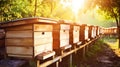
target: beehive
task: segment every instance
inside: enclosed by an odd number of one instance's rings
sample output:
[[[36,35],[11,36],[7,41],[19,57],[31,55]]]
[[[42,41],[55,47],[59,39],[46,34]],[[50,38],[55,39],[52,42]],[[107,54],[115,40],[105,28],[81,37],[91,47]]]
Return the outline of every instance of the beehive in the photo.
[[[92,37],[95,38],[97,33],[97,29],[96,26],[93,26]]]
[[[91,24],[89,27],[89,38],[92,39],[94,38],[94,34],[93,36],[94,32],[93,34],[94,28],[93,24],[92,26]]]
[[[88,33],[89,28],[86,24],[82,24],[80,28],[80,42],[81,40],[84,45],[85,41],[89,41],[90,40],[89,37],[89,31]]]
[[[45,18],[25,18],[27,19],[22,19],[8,22],[6,23],[2,23],[1,26],[3,28],[5,28],[6,34],[5,41],[6,49],[8,56],[13,57],[15,57],[26,58],[24,59],[29,58],[33,59],[35,58],[44,60],[45,59],[54,55],[55,55],[55,52],[53,50],[53,37],[52,33],[53,29],[53,24],[57,22],[56,21]]]
[[[100,31],[99,26],[96,26],[96,36],[99,36]]]
[[[70,32],[70,44],[74,45],[72,46],[74,47],[79,46],[81,44],[80,37],[80,25],[76,24],[71,24],[70,29],[71,27]]]
[[[100,35],[104,34],[103,29],[101,26],[99,30],[101,31],[99,31]]]
[[[64,22],[65,21],[59,21],[59,23],[58,24],[54,24],[53,37],[53,48],[56,52],[57,55],[61,55],[63,52],[63,51],[68,49],[72,47],[71,46],[69,42],[69,40],[70,34],[69,36],[70,30],[70,25],[69,24]]]

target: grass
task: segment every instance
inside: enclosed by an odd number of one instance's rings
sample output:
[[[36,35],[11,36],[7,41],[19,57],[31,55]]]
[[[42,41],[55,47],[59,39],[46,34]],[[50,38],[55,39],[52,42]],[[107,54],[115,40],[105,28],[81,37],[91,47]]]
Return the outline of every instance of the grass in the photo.
[[[110,36],[112,37],[106,37],[108,36],[104,37],[104,41],[107,45],[108,43],[108,46],[112,49],[118,49],[119,47],[119,41],[116,37]]]
[[[117,38],[112,36],[110,37],[106,36],[105,38],[104,36],[104,41],[107,45],[108,43],[108,45],[115,53],[119,58],[120,56],[120,52],[119,43],[119,39],[117,39]]]
[[[118,39],[115,37],[111,36],[109,37],[105,37],[100,39],[96,42],[93,44],[92,43],[90,48],[89,46],[89,49],[86,53],[85,57],[83,57],[83,59],[81,61],[80,67],[91,67],[90,63],[91,64],[93,64],[93,65],[95,64],[91,62],[95,62],[94,59],[97,58],[97,57],[100,53],[104,51],[105,48],[106,50],[106,46],[108,46],[115,51],[115,52],[120,58],[120,49],[118,49]],[[72,66],[75,67],[77,66]]]
[[[81,58],[81,62],[80,67],[91,67],[88,62],[89,62],[91,63],[93,60],[93,58],[96,58],[98,53],[101,53],[99,52],[103,51],[104,41],[101,39],[99,40],[93,44],[89,45],[92,46],[88,48],[90,49],[86,52],[86,54],[83,58],[82,60]],[[72,66],[75,67],[77,66]],[[90,62],[90,61],[91,61],[91,62]]]
[[[88,59],[97,55],[97,53],[101,52],[103,49],[104,48],[102,48],[104,43],[103,40],[99,39],[101,40],[97,40],[99,41],[95,42],[95,44],[92,44],[91,48],[90,46],[88,53],[87,51],[86,54],[85,58]]]

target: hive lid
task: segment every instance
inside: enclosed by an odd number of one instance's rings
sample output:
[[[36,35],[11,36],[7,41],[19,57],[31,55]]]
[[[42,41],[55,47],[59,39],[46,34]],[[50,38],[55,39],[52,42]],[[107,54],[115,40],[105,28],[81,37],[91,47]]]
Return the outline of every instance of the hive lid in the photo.
[[[53,24],[58,22],[58,21],[53,19],[40,17],[29,17],[31,18],[26,18],[18,19],[10,21],[0,23],[0,28],[8,27],[13,26],[21,25],[30,24],[40,23],[47,24]]]

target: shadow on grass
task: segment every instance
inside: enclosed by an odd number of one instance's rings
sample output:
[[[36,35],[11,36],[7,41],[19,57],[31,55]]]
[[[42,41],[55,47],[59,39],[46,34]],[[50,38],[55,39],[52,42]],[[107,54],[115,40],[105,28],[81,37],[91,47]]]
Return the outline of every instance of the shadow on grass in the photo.
[[[116,51],[117,49],[117,53],[119,53],[120,56],[120,50],[119,51],[117,44],[118,46],[117,42],[118,42],[116,37],[111,37],[113,36],[109,37],[108,36],[100,39],[96,42],[94,43],[96,44],[92,44],[90,48],[89,46],[89,50],[87,51],[85,56],[81,59],[80,66],[78,67],[110,67],[108,66],[113,67],[120,67],[120,57],[119,58],[117,54],[116,55]],[[108,57],[110,59],[106,60],[111,62],[111,64],[109,64],[102,62],[104,63],[98,61],[102,61],[103,60],[98,60],[98,58],[100,58],[104,59],[104,57]],[[112,49],[114,48],[110,46],[114,46],[116,49]]]

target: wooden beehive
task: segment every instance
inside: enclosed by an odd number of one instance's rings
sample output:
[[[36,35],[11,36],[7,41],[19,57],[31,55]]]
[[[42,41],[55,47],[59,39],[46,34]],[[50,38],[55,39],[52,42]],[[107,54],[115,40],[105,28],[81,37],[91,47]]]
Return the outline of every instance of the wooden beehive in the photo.
[[[59,23],[58,24],[54,24],[53,37],[53,48],[56,52],[57,55],[61,55],[63,52],[63,51],[71,48],[71,44],[70,46],[69,41],[70,34],[69,36],[70,30],[70,25],[67,23],[62,22],[64,21],[59,21]]]
[[[80,45],[81,44],[80,37],[80,25],[76,24],[71,24],[70,29],[71,27],[70,32],[70,44],[74,45],[72,46],[75,47],[76,47]]]
[[[0,47],[3,47],[5,44],[5,33],[4,29],[0,29]]]
[[[113,34],[117,34],[117,27],[114,27],[113,30]]]
[[[89,27],[89,38],[92,39],[94,38],[93,33],[94,28],[91,24]]]
[[[96,26],[93,26],[93,28],[92,35],[93,33],[92,37],[95,38],[96,36],[96,32],[97,34],[96,29],[97,31]]]
[[[89,31],[89,27],[87,26],[85,26],[85,40],[88,41],[89,41],[89,37],[87,36],[89,36],[88,29]]]
[[[7,55],[11,57],[15,57],[24,58],[24,59],[29,58],[33,59],[35,58],[43,60],[56,54],[55,53],[53,50],[53,32],[52,34],[53,28],[53,24],[57,22],[56,21],[45,18],[26,18],[28,19],[23,19],[12,21],[6,23],[2,23],[1,26],[3,29],[4,27],[6,32],[5,43]]]
[[[82,24],[80,28],[80,42],[81,40],[83,45],[85,42],[85,41],[89,41],[90,39],[89,38],[89,34],[88,29],[89,31],[89,26],[85,25],[87,24]]]
[[[101,26],[99,30],[101,31],[99,31],[100,35],[104,34],[103,29]]]
[[[99,26],[96,26],[96,36],[99,36]]]

